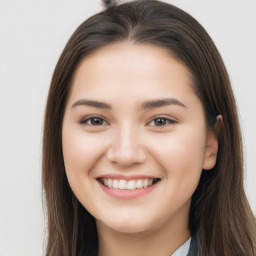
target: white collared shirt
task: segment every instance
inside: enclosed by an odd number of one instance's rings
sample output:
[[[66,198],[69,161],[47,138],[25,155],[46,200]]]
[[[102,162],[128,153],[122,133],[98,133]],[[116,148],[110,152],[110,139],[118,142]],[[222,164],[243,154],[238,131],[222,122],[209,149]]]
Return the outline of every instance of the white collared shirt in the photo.
[[[169,256],[187,256],[187,254],[188,254],[191,241],[191,237],[180,247],[171,255]]]

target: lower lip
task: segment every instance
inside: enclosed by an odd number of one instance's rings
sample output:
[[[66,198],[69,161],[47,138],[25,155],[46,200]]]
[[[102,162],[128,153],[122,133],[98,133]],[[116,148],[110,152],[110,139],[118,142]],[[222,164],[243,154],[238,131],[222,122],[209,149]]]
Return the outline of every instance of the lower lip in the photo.
[[[116,198],[121,199],[134,199],[140,197],[149,193],[156,188],[156,187],[159,182],[159,181],[150,186],[146,188],[137,189],[133,190],[122,190],[110,188],[102,184],[101,181],[97,180],[100,186],[103,190],[105,192],[109,195]]]

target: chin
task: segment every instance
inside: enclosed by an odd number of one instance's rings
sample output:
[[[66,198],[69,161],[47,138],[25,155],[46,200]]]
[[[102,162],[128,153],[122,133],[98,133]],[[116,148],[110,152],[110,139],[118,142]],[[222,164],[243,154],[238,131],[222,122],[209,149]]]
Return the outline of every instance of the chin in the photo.
[[[144,226],[141,222],[139,225],[137,225],[134,223],[121,223],[118,225],[113,225],[109,226],[111,229],[116,231],[116,232],[128,234],[142,233],[147,231],[149,229],[149,225],[145,224]]]
[[[152,228],[154,222],[150,221],[151,220],[146,221],[145,218],[139,217],[141,218],[135,218],[134,216],[128,215],[130,216],[125,216],[113,218],[109,219],[110,220],[99,221],[104,224],[103,225],[108,227],[108,228],[117,232],[122,233],[131,234],[144,232]]]

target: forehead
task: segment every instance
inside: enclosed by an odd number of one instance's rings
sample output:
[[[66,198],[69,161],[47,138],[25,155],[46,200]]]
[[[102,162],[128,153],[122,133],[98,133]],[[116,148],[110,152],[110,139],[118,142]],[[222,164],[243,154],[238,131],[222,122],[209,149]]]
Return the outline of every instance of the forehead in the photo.
[[[119,42],[101,48],[84,58],[74,73],[72,84],[72,91],[78,89],[95,90],[100,89],[102,90],[108,88],[108,90],[114,89],[116,90],[122,88],[128,90],[139,88],[145,85],[149,89],[153,87],[150,85],[158,85],[155,89],[164,89],[160,85],[167,85],[180,84],[180,89],[182,89],[182,84],[187,85],[188,89],[192,89],[193,82],[192,75],[187,68],[181,61],[177,60],[171,52],[164,48],[146,44],[134,44],[130,42]]]
[[[97,64],[97,69],[102,68],[109,71],[110,69],[115,70],[117,67],[122,68],[127,68],[131,72],[135,70],[146,71],[157,66],[161,67],[163,70],[170,66],[165,64],[177,64],[185,70],[185,68],[189,76],[191,75],[189,71],[185,65],[178,59],[172,51],[167,49],[163,47],[157,46],[151,44],[135,43],[127,41],[121,42],[116,42],[100,48],[86,56],[85,57],[77,68],[75,73],[79,72],[82,67],[81,66]]]

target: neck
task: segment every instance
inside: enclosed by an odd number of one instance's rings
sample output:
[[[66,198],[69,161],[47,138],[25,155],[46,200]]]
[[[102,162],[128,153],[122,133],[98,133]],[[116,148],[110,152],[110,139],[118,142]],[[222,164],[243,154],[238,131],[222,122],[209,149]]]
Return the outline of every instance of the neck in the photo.
[[[129,256],[127,255],[139,256],[143,255],[152,256],[158,255],[159,256],[168,256],[175,252],[175,251],[187,241],[190,236],[190,232],[188,226],[188,221],[185,222],[178,218],[172,221],[167,225],[149,230],[141,232],[135,233],[126,233],[118,232],[108,227],[101,222],[97,222],[97,226],[99,243],[99,256]]]

